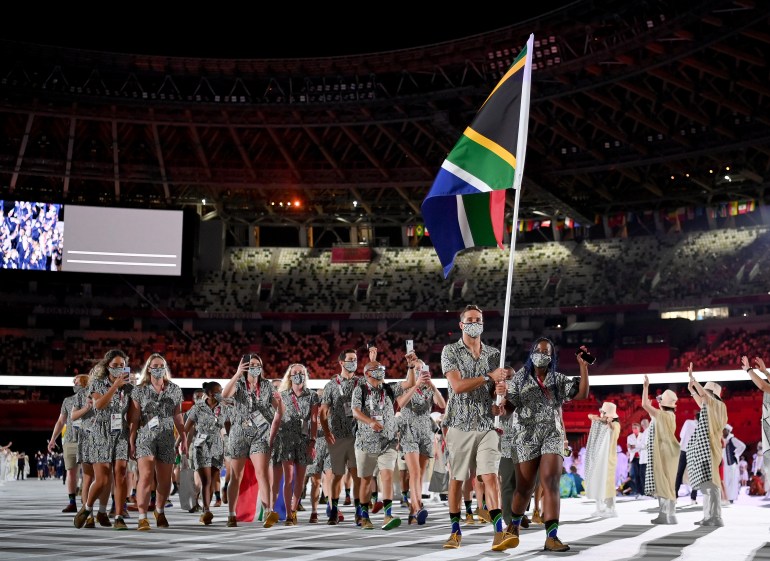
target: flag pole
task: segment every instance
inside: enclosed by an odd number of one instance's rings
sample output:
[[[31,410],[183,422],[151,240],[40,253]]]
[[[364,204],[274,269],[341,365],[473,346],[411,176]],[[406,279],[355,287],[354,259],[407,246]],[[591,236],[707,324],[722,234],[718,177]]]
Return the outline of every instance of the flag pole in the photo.
[[[505,368],[505,363],[510,306],[511,300],[513,277],[516,237],[518,230],[518,215],[526,151],[526,146],[528,130],[530,93],[531,89],[531,68],[533,53],[534,34],[530,34],[526,44],[527,58],[523,75],[519,125],[516,149],[516,167],[514,176],[513,187],[515,194],[511,233],[510,251],[503,319],[502,339],[500,351],[500,368]],[[499,414],[495,419],[495,428],[499,427]],[[502,402],[502,396],[497,396],[497,406]]]

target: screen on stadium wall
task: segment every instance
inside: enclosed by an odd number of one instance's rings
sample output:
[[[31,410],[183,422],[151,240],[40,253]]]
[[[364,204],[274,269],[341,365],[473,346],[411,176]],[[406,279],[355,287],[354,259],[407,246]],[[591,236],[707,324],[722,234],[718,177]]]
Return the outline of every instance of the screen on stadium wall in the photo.
[[[2,269],[59,271],[85,273],[110,273],[136,275],[182,276],[183,212],[178,210],[156,210],[98,207],[35,202],[2,200],[0,204],[0,246],[2,250]]]

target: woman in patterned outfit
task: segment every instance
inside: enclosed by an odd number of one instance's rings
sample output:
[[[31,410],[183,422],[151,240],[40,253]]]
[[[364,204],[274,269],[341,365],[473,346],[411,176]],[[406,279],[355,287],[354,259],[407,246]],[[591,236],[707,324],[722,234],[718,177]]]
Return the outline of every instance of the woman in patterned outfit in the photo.
[[[74,517],[74,526],[81,528],[89,522],[95,501],[110,487],[111,474],[116,508],[115,529],[121,530],[128,529],[123,519],[125,507],[129,432],[126,414],[129,408],[134,387],[129,382],[130,369],[127,356],[121,349],[112,349],[92,368],[87,394],[90,396],[94,414],[88,453],[94,469],[94,481],[89,490],[87,502]]]
[[[588,364],[580,354],[576,355],[580,370],[580,378],[570,378],[557,371],[557,356],[553,341],[541,336],[534,343],[524,366],[504,384],[498,384],[498,392],[504,391],[506,401],[512,406],[517,416],[512,455],[515,463],[516,487],[513,500],[512,529],[517,535],[528,502],[533,492],[539,471],[539,481],[543,487],[542,512],[547,536],[544,548],[549,551],[566,551],[570,548],[557,538],[560,509],[560,495],[559,486],[563,463],[564,435],[562,422],[562,403],[574,399],[586,399],[589,391]]]
[[[202,385],[206,395],[205,399],[195,403],[187,413],[187,420],[184,428],[188,439],[188,444],[192,449],[192,457],[194,469],[196,469],[201,481],[201,494],[203,505],[203,512],[199,520],[202,525],[210,525],[213,519],[213,514],[210,510],[211,497],[214,491],[214,478],[219,476],[219,471],[222,467],[224,455],[224,444],[222,436],[225,420],[222,409],[222,389],[220,384],[216,382],[207,382]]]
[[[132,395],[132,401],[130,433],[130,456],[137,459],[139,474],[137,489],[137,504],[139,512],[138,530],[145,531],[150,529],[147,513],[150,501],[150,494],[154,480],[156,495],[156,507],[154,511],[157,527],[166,529],[169,525],[164,512],[164,508],[171,490],[171,482],[176,454],[174,428],[179,432],[182,454],[186,453],[187,446],[181,409],[183,398],[181,387],[171,381],[171,374],[167,363],[163,356],[154,352],[149,356],[140,374],[140,380]]]
[[[316,392],[305,387],[308,376],[307,368],[301,364],[291,364],[287,369],[278,389],[284,412],[278,435],[280,453],[279,458],[281,463],[284,480],[283,495],[286,512],[286,526],[297,525],[296,510],[300,500],[307,466],[312,463],[315,456],[315,445],[317,441],[318,415],[320,400]],[[275,502],[278,490],[275,480],[281,477],[274,472],[273,502]]]
[[[250,459],[254,467],[265,512],[264,527],[268,528],[274,525],[279,519],[278,513],[273,511],[269,472],[270,452],[276,437],[283,412],[282,402],[274,392],[273,384],[263,377],[263,363],[258,354],[247,354],[243,358],[236,371],[222,392],[225,399],[233,398],[229,436],[232,457],[231,462],[232,473],[228,490],[229,513],[227,527],[237,527],[236,509],[242,476],[246,461]]]
[[[400,446],[405,458],[409,475],[409,487],[411,491],[408,524],[424,525],[429,513],[424,509],[421,501],[423,476],[428,462],[433,454],[433,424],[430,415],[433,404],[442,409],[446,408],[446,402],[441,394],[432,383],[430,372],[423,369],[424,363],[413,352],[407,355],[408,366],[406,380],[395,386],[395,396],[401,412],[401,425]]]

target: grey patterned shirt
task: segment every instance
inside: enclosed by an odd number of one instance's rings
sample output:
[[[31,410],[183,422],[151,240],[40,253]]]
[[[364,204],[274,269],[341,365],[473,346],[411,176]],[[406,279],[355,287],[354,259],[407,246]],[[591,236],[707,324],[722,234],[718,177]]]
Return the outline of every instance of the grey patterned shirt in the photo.
[[[260,377],[258,387],[247,388],[246,380],[244,376],[238,379],[235,393],[233,397],[233,405],[229,410],[231,423],[242,423],[250,420],[256,427],[262,424],[262,419],[269,424],[272,423],[275,412],[272,406],[272,400],[274,388],[271,382]]]
[[[225,407],[218,404],[212,409],[204,400],[193,405],[187,413],[187,420],[191,420],[195,425],[196,438],[193,442],[200,442],[205,441],[213,456],[220,455],[223,453],[223,442],[220,429],[224,428],[226,417]],[[204,439],[202,435],[206,435]]]
[[[74,421],[72,419],[72,415],[73,409],[80,408],[75,406],[77,403],[78,394],[83,390],[79,390],[75,395],[69,396],[64,399],[61,408],[60,414],[65,416],[66,420],[66,430],[62,438],[62,443],[65,444],[78,442],[78,432],[79,428],[82,424],[82,420]]]
[[[139,405],[140,413],[140,423],[142,427],[147,426],[151,419],[157,416],[159,423],[158,428],[168,429],[174,427],[173,418],[176,407],[180,405],[183,399],[182,389],[173,382],[166,382],[166,386],[162,392],[158,393],[150,383],[143,385],[137,386],[132,393],[132,398]]]
[[[534,376],[529,376],[523,366],[512,378],[506,382],[507,390],[506,399],[514,408],[518,423],[524,425],[544,425],[553,426],[560,417],[560,412],[562,404],[572,399],[579,390],[580,377],[569,377],[558,372],[548,371],[543,384],[547,391],[547,395],[540,387]]]
[[[355,388],[366,383],[363,377],[355,375],[347,379],[337,375],[325,385],[322,402],[328,406],[329,414],[328,422],[330,431],[336,439],[345,438],[354,436],[356,420],[352,417],[351,404],[351,398]]]
[[[432,430],[432,421],[430,417],[430,413],[432,409],[434,392],[431,387],[419,387],[413,394],[409,402],[405,403],[401,410],[401,424],[405,429],[410,427],[423,432],[427,430],[429,434]],[[404,389],[400,383],[394,385],[395,393],[396,399],[410,390]],[[402,433],[407,431],[403,429]]]
[[[368,425],[359,420],[356,435],[355,448],[370,453],[378,454],[384,451],[391,445],[395,445],[398,431],[398,423],[395,415],[394,404],[384,387],[388,385],[395,391],[396,383],[390,384],[381,384],[377,389],[366,382],[356,387],[352,394],[351,404],[352,408],[357,409],[383,426],[383,430],[377,433]],[[367,396],[363,397],[363,387],[367,387]]]
[[[500,439],[501,453],[502,457],[511,459],[513,458],[514,436],[514,427],[517,421],[515,412],[506,416],[500,416],[500,427],[503,432]]]
[[[94,414],[93,426],[98,430],[101,429],[107,433],[111,432],[111,414],[118,414],[122,415],[124,436],[127,436],[127,422],[126,415],[135,386],[130,384],[126,384],[115,392],[108,406],[103,409],[97,409],[95,403],[93,408]],[[93,380],[90,384],[87,391],[87,395],[91,396],[95,393],[105,395],[113,384],[106,375],[104,378],[98,378]]]
[[[282,418],[280,430],[285,435],[297,435],[302,434],[310,438],[309,434],[311,419],[311,411],[313,406],[320,403],[320,399],[315,391],[304,388],[300,395],[296,396],[292,389],[280,392],[279,395],[284,405],[284,414]],[[296,402],[292,397],[294,394]],[[304,427],[303,422],[307,424]]]
[[[493,385],[489,383],[469,392],[455,394],[450,383],[448,387],[448,403],[444,421],[444,426],[464,431],[488,431],[494,429],[494,419],[491,409],[495,399],[492,393]],[[457,342],[445,345],[442,351],[441,360],[442,371],[445,376],[448,371],[459,370],[462,379],[475,378],[488,373],[499,367],[500,351],[482,343],[480,356],[476,360],[461,338]]]

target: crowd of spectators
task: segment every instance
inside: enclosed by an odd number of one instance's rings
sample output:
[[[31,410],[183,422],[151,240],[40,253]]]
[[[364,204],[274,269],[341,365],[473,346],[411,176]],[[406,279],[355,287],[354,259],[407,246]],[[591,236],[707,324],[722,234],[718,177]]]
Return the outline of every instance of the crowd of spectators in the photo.
[[[36,270],[45,270],[54,271],[60,269],[62,256],[63,227],[59,220],[60,204],[40,203],[0,200],[0,268],[7,269]]]

